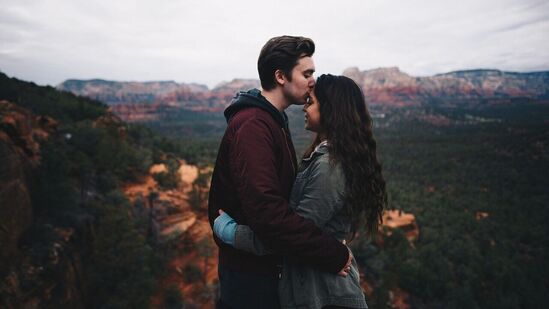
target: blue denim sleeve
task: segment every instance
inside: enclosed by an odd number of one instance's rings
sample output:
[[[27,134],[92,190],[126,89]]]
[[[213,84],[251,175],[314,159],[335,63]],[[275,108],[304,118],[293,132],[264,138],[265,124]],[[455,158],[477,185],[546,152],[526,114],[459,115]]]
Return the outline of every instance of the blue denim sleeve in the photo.
[[[237,225],[236,221],[225,212],[219,216],[214,220],[214,224],[213,228],[214,232],[218,238],[222,240],[225,243],[234,246],[235,235],[236,231]]]

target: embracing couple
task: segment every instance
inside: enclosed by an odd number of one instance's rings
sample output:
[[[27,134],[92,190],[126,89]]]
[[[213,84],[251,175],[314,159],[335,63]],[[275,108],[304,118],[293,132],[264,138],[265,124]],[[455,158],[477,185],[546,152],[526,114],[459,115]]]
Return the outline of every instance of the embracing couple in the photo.
[[[372,120],[365,103],[363,93],[354,81],[344,76],[323,75],[314,80],[315,65],[312,58],[315,48],[313,40],[302,37],[283,36],[270,39],[261,50],[258,60],[258,69],[262,90],[255,89],[238,93],[231,104],[225,111],[228,126],[221,142],[211,184],[209,200],[209,217],[219,249],[219,279],[220,297],[216,308],[248,309],[287,308],[368,308],[359,281],[359,273],[356,262],[346,244],[362,226],[372,233],[377,230],[387,198],[385,184],[376,153],[376,143],[372,131]],[[288,127],[288,118],[284,110],[293,104],[303,105],[306,129],[316,133],[316,137],[298,163]]]

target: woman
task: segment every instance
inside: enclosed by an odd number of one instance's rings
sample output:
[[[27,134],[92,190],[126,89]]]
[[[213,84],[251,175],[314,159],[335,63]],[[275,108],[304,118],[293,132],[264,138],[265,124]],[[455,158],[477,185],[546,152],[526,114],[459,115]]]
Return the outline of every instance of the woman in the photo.
[[[322,229],[343,242],[348,237],[352,238],[359,227],[365,226],[370,233],[375,233],[381,220],[382,211],[387,202],[385,184],[376,153],[376,143],[372,131],[372,120],[366,106],[363,94],[355,82],[345,76],[322,75],[317,80],[315,88],[308,103],[304,104],[305,120],[305,128],[317,134],[313,143],[304,154],[291,194],[290,205],[298,214],[313,221]],[[325,272],[285,259],[279,286],[279,295],[282,308],[368,308],[359,282],[359,272],[354,259],[347,276],[339,276]],[[214,231],[219,238],[238,249],[248,251],[258,255],[271,253],[255,236],[248,226],[236,224],[225,212],[215,220]]]

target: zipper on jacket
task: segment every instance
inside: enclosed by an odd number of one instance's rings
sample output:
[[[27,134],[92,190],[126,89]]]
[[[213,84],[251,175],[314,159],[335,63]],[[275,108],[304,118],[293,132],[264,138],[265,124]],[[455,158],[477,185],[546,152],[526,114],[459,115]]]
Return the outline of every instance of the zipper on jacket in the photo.
[[[290,159],[294,173],[294,178],[297,172],[296,168],[293,161],[294,157],[289,147],[288,140],[288,135],[285,129],[283,128],[282,127],[283,134],[284,132],[285,140],[285,144],[288,151],[290,155]]]

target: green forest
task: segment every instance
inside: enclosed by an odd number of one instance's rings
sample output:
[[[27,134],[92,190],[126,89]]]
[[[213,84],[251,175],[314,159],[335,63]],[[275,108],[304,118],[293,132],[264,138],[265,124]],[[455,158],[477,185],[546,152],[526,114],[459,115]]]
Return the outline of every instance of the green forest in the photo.
[[[519,102],[511,106],[470,109],[428,109],[422,113],[435,113],[456,122],[450,126],[434,126],[418,120],[418,116],[402,117],[408,111],[402,110],[389,113],[387,118],[377,122],[376,134],[389,192],[389,207],[415,214],[420,233],[419,239],[411,247],[401,232],[392,234],[381,251],[364,241],[355,245],[367,276],[374,276],[378,284],[372,304],[375,308],[383,308],[387,297],[386,291],[396,285],[410,293],[409,303],[414,308],[544,308],[548,300],[549,272],[546,266],[549,259],[549,208],[549,179],[545,176],[549,168],[549,132],[547,125],[549,106]],[[477,212],[488,213],[487,217],[476,219]],[[463,122],[463,118],[477,120]],[[499,121],[488,122],[483,120],[491,119]]]
[[[432,104],[419,108],[383,109],[372,107],[372,113],[384,113],[384,118],[375,118],[375,132],[389,195],[389,207],[414,214],[420,231],[419,238],[411,244],[399,230],[386,239],[382,248],[363,235],[352,242],[351,247],[368,281],[374,284],[374,294],[368,301],[370,308],[389,308],[389,292],[397,286],[409,294],[408,303],[413,308],[545,308],[549,300],[549,189],[549,117],[549,104],[517,99],[504,104],[454,105]],[[119,189],[122,183],[139,179],[153,163],[163,163],[169,155],[183,158],[192,164],[213,165],[224,124],[223,116],[198,116],[190,123],[179,118],[172,122],[140,124],[117,123],[101,126],[92,124],[107,114],[107,106],[95,101],[9,78],[3,74],[0,78],[0,98],[30,109],[36,114],[48,115],[61,122],[57,134],[41,145],[42,161],[34,181],[33,200],[35,222],[22,241],[22,247],[37,261],[44,258],[47,243],[53,241],[52,226],[69,226],[82,231],[81,246],[85,247],[87,223],[94,226],[94,237],[89,253],[83,256],[85,290],[90,292],[82,297],[91,308],[146,308],[155,287],[155,279],[165,270],[162,266],[170,252],[165,245],[155,243],[147,237],[147,223],[133,219],[130,204]],[[299,108],[291,108],[290,113],[292,131],[299,157],[311,137],[302,128],[302,116]],[[433,124],[425,120],[427,116],[443,117],[449,124]],[[168,296],[179,302],[182,296],[172,291]],[[211,133],[194,135],[188,132],[203,132],[208,127]],[[9,268],[3,264],[0,273],[3,277]],[[57,276],[46,271],[45,276]],[[488,214],[479,218],[479,212]]]

